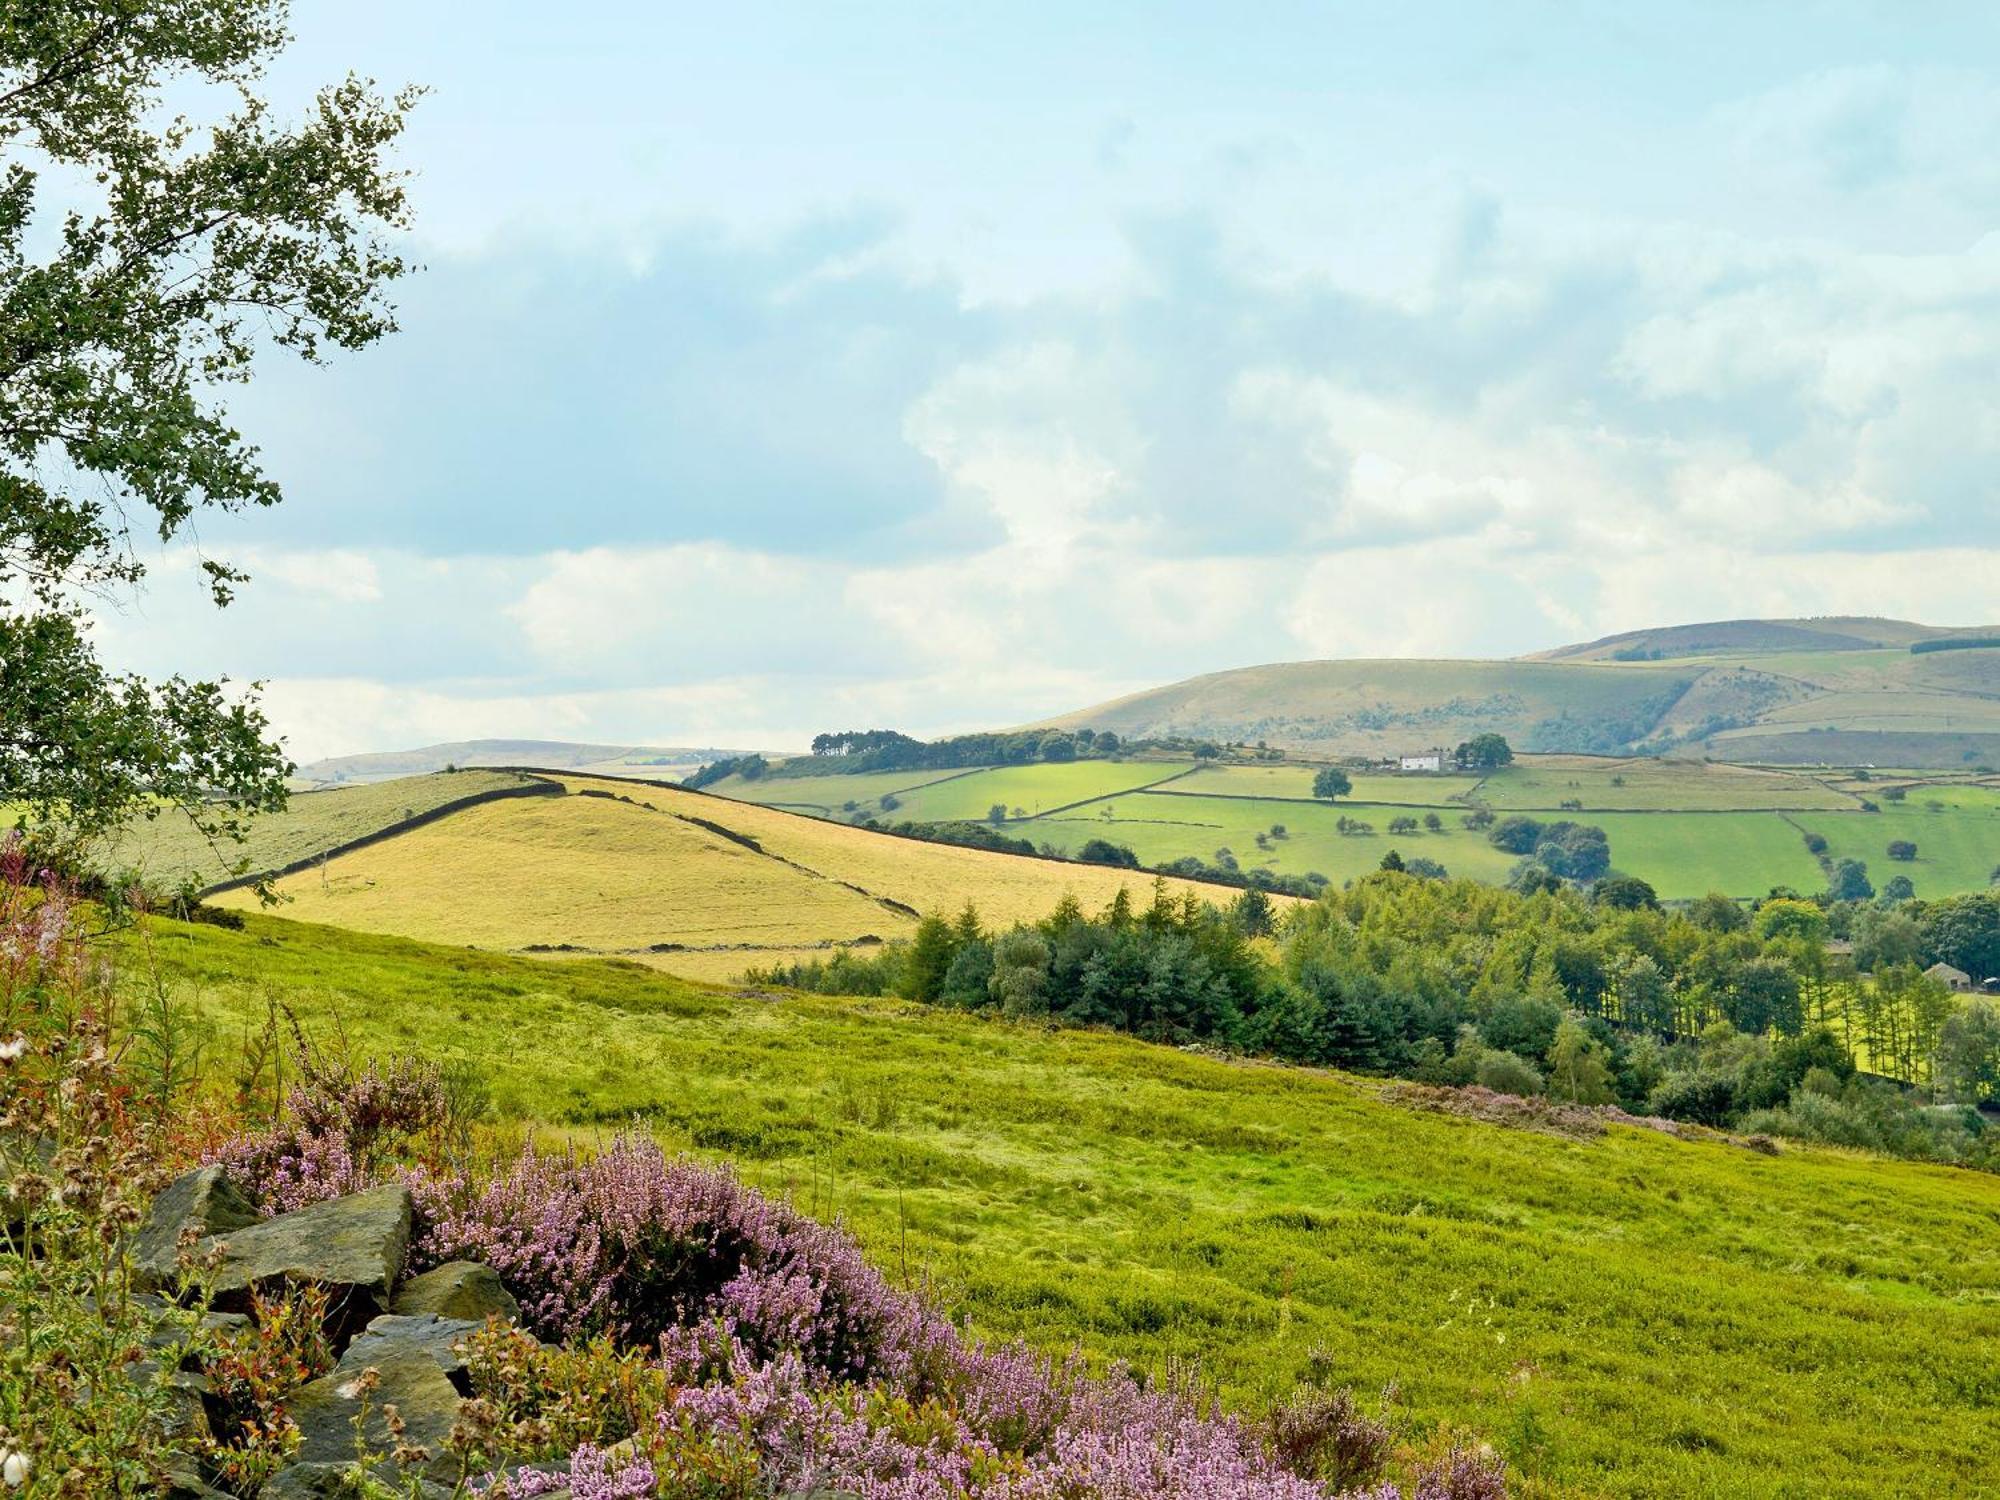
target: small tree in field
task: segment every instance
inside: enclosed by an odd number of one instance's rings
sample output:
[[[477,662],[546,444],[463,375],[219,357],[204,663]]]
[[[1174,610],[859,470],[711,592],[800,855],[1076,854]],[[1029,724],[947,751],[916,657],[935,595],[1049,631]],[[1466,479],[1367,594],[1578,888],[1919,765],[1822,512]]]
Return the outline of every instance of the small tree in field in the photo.
[[[1910,840],[1895,840],[1888,844],[1886,852],[1890,859],[1902,862],[1915,861],[1918,852],[1917,845]]]
[[[1352,782],[1346,772],[1336,767],[1326,767],[1317,772],[1312,785],[1312,795],[1317,799],[1332,801],[1352,792]]]

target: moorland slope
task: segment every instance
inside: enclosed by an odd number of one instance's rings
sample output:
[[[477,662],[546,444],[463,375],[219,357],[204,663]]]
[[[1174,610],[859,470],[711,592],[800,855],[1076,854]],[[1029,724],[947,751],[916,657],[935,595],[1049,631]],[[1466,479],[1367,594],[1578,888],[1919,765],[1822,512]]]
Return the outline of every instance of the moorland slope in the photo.
[[[1365,660],[1279,663],[1208,674],[1058,716],[1047,726],[1109,730],[1128,738],[1188,737],[1270,744],[1318,755],[1395,755],[1498,731],[1520,750],[1602,754],[1671,753],[1753,763],[1958,767],[2000,764],[2000,648],[1989,630],[1949,630],[1897,621],[1843,619],[1815,621],[1736,621],[1635,632],[1513,660]]]
[[[1519,1129],[1433,1110],[1391,1085],[1320,1071],[1224,1061],[1103,1033],[1062,1031],[930,1007],[700,988],[625,962],[541,963],[252,915],[241,932],[156,922],[149,957],[166,985],[194,996],[223,1035],[255,1029],[276,997],[318,1035],[342,1034],[370,1055],[428,1054],[461,1065],[504,1121],[596,1136],[637,1121],[670,1146],[736,1159],[751,1182],[848,1221],[892,1277],[931,1283],[979,1330],[1131,1361],[1153,1374],[1193,1367],[1239,1411],[1288,1388],[1318,1351],[1324,1370],[1366,1392],[1396,1381],[1408,1416],[1489,1436],[1517,1468],[1525,1496],[1870,1496],[2000,1490],[2000,1452],[1990,1440],[2000,1313],[1999,1207],[1992,1177],[1800,1146],[1772,1156],[1724,1142],[1521,1116]]]

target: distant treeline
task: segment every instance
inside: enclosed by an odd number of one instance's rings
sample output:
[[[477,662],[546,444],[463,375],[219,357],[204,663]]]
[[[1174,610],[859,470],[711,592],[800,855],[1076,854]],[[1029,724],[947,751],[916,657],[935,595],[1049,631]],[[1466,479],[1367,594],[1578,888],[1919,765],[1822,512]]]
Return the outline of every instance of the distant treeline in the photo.
[[[911,941],[752,974],[756,981],[832,993],[893,994],[931,1003],[1117,1029],[1164,1043],[1216,1045],[1300,1062],[1628,1110],[1706,1125],[1876,1149],[1906,1156],[2000,1169],[2000,1130],[1974,1106],[2000,1097],[2000,1001],[1954,996],[1918,966],[1940,959],[1985,969],[2000,955],[2000,895],[1897,907],[1773,898],[1751,913],[1718,895],[1673,912],[1648,903],[1636,882],[1603,881],[1594,896],[1573,885],[1527,893],[1385,871],[1284,914],[1257,888],[1221,908],[1157,885],[1150,906],[1136,906],[1125,892],[1095,917],[1069,897],[1042,923],[989,930],[970,904],[954,918],[926,916]],[[1874,972],[1826,949],[1832,931],[1850,931]]]
[[[808,757],[794,757],[774,763],[757,754],[720,760],[703,766],[682,784],[699,790],[735,774],[749,780],[890,771],[953,770],[1102,758],[1140,750],[1180,753],[1199,759],[1219,758],[1226,747],[1213,741],[1177,737],[1124,740],[1112,731],[1078,730],[1033,730],[974,733],[925,742],[894,730],[839,731],[814,736]]]
[[[1943,651],[2000,647],[2000,635],[1987,634],[1938,638],[1913,642],[1909,648],[1912,655]]]

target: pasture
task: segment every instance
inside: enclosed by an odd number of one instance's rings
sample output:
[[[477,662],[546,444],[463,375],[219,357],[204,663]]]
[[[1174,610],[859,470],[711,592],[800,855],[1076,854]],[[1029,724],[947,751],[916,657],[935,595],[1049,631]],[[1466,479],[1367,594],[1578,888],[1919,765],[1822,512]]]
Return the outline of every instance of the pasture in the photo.
[[[1007,831],[1068,854],[1097,837],[1130,847],[1148,866],[1190,856],[1215,864],[1224,849],[1242,868],[1346,880],[1376,868],[1386,850],[1434,859],[1454,874],[1503,881],[1515,861],[1459,822],[1470,808],[1583,821],[1606,829],[1616,869],[1649,880],[1664,899],[1694,898],[1715,890],[1736,897],[1761,896],[1777,885],[1816,891],[1825,875],[1804,846],[1803,830],[1825,834],[1836,857],[1864,858],[1878,885],[1888,878],[1887,842],[1904,837],[1919,843],[1919,860],[1907,870],[1924,896],[1985,889],[2000,861],[2000,786],[1885,774],[1868,781],[1695,761],[1534,755],[1486,776],[1350,772],[1353,792],[1331,804],[1310,798],[1314,764],[1203,765],[1187,773],[1157,763],[1082,762],[961,774],[897,796],[902,806],[891,815],[912,820],[981,817],[991,804],[1061,806],[1061,812],[1007,821]],[[1390,834],[1392,818],[1438,815],[1444,829]],[[1372,826],[1370,834],[1342,835],[1336,827],[1342,817]],[[1902,802],[1886,800],[1895,784],[1907,786]],[[1876,800],[1882,812],[1865,813],[1863,799]]]
[[[1567,801],[1580,801],[1586,812],[1614,810],[1676,811],[1857,810],[1858,800],[1803,774],[1728,765],[1646,758],[1620,760],[1574,757],[1527,757],[1483,779],[1474,795],[1476,800],[1499,811],[1556,811]]]
[[[1925,794],[1912,791],[1903,804],[1883,802],[1881,813],[1851,817],[1798,817],[1798,825],[1827,837],[1829,857],[1862,859],[1877,890],[1897,873],[1909,876],[1919,896],[1932,897],[1988,887],[2000,867],[2000,804],[1945,806],[1934,812],[1925,805]],[[1917,844],[1917,859],[1906,862],[1894,861],[1886,854],[1889,843],[1901,840]]]
[[[1395,1380],[1408,1419],[1488,1436],[1516,1467],[1523,1496],[1873,1497],[1893,1493],[1990,1493],[2000,1487],[2000,1450],[1990,1441],[2000,1323],[1999,1200],[1988,1177],[1789,1145],[1778,1157],[1616,1125],[1599,1138],[1565,1138],[1409,1108],[1375,1082],[1316,1071],[1222,1061],[1106,1034],[1060,1031],[914,1006],[701,989],[625,962],[540,963],[251,915],[243,932],[154,923],[159,979],[196,1002],[222,1041],[254,1028],[277,999],[320,1036],[337,1028],[370,1055],[428,1054],[467,1065],[487,1086],[501,1122],[598,1139],[635,1121],[671,1146],[736,1161],[751,1182],[847,1220],[892,1277],[927,1280],[975,1329],[1159,1371],[1188,1359],[1240,1411],[1282,1390],[1320,1349],[1339,1380],[1370,1394]],[[126,978],[148,979],[133,944]]]

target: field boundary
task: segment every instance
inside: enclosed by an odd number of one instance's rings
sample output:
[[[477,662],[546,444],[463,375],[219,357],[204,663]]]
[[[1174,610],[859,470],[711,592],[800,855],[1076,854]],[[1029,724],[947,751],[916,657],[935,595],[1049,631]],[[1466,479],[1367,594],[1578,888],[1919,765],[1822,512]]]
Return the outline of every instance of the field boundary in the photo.
[[[1646,815],[1709,815],[1815,813],[1823,812],[1835,816],[1847,816],[1863,812],[1858,806],[1833,808],[1736,807],[1730,808],[1641,808],[1595,807],[1579,809],[1536,805],[1496,807],[1489,803],[1480,805],[1502,817],[1518,813],[1562,813],[1569,816]],[[1188,791],[1157,792],[1149,788],[1114,795],[1158,795],[1170,797],[1262,802],[1282,802],[1294,805],[1336,808],[1391,808],[1459,812],[1476,810],[1472,803],[1437,803],[1419,804],[1365,800],[1337,801],[1277,795],[1261,796],[1247,794]]]
[[[449,801],[407,818],[400,819],[371,832],[260,873],[249,873],[199,890],[197,900],[304,872],[323,862],[349,854],[455,814],[490,802],[525,797],[567,796],[565,789],[556,782],[540,779],[541,774],[512,767],[480,767],[534,778],[520,785],[495,788]]]

